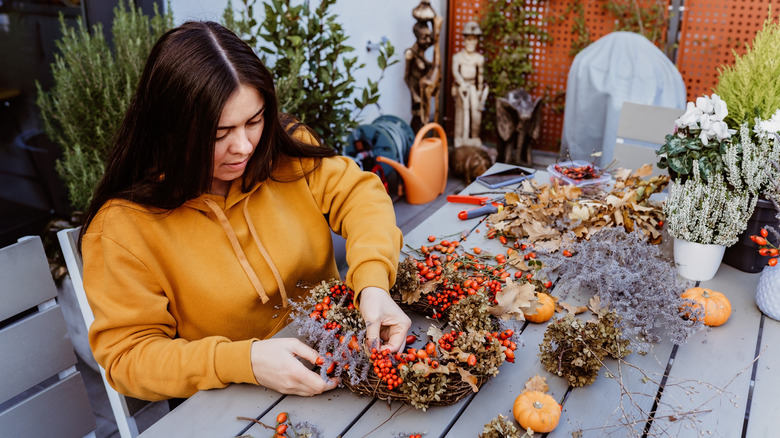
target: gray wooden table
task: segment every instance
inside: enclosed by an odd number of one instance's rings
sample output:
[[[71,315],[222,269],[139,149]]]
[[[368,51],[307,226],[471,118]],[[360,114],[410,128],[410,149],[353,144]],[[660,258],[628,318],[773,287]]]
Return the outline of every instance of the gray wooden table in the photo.
[[[631,354],[624,363],[611,360],[606,362],[594,384],[573,389],[562,379],[544,370],[537,355],[547,324],[524,323],[518,327],[523,344],[518,346],[515,363],[505,363],[497,376],[486,383],[479,391],[450,406],[431,407],[425,412],[403,404],[355,395],[343,387],[311,398],[284,395],[257,386],[233,384],[224,389],[199,392],[143,433],[142,438],[181,436],[229,437],[243,435],[259,438],[273,435],[271,431],[239,417],[251,417],[273,426],[277,414],[286,411],[294,421],[307,421],[317,426],[325,437],[390,437],[419,433],[426,437],[477,437],[487,423],[500,414],[512,418],[511,407],[527,380],[537,374],[546,377],[550,394],[563,405],[560,424],[548,437],[648,436],[685,437],[779,437],[774,419],[780,418],[780,404],[775,399],[780,383],[780,323],[763,315],[756,306],[754,297],[759,274],[748,274],[723,264],[714,278],[699,285],[726,293],[734,309],[727,323],[719,327],[704,329],[682,346],[667,342],[656,343],[647,355]],[[469,248],[477,246],[497,254],[504,251],[499,242],[485,238],[486,227],[480,218],[463,221],[457,219],[457,212],[474,207],[462,204],[447,204],[405,236],[405,242],[414,248],[426,243],[430,234],[440,237],[470,231],[462,244]],[[473,183],[463,191],[464,195],[490,190]],[[413,332],[425,332],[429,322],[417,318]],[[540,172],[536,178],[542,180],[547,176]],[[292,335],[288,328],[279,335]]]

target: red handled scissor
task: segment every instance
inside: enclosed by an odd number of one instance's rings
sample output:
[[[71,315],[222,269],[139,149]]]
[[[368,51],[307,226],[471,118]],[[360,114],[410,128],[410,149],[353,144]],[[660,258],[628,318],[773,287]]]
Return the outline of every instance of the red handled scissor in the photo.
[[[466,220],[481,216],[495,213],[503,210],[504,204],[499,201],[504,198],[496,198],[492,199],[488,197],[484,196],[458,195],[450,195],[446,197],[448,202],[481,205],[481,207],[475,209],[462,211],[458,213],[458,218],[462,220]]]

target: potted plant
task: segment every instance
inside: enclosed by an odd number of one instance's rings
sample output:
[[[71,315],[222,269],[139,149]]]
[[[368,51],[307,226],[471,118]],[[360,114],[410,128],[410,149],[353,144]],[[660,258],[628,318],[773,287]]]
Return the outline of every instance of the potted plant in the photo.
[[[160,15],[156,10],[153,17],[146,16],[138,7],[120,2],[114,11],[111,31],[113,35],[113,51],[104,37],[102,26],[98,24],[90,31],[79,17],[76,28],[69,28],[61,16],[60,21],[62,36],[56,43],[59,51],[52,66],[53,86],[46,91],[37,83],[37,103],[46,136],[62,149],[62,158],[57,161],[56,170],[67,187],[71,204],[75,211],[71,217],[54,220],[48,226],[43,237],[69,333],[78,355],[96,371],[98,366],[93,357],[87,341],[87,329],[81,316],[56,235],[59,230],[79,226],[82,211],[88,206],[95,186],[103,174],[112,136],[118,127],[136,86],[147,56],[156,40],[167,30],[173,27],[173,18],[169,7],[167,13]]]
[[[731,169],[727,182],[739,186],[740,182],[733,175],[740,175],[748,189],[759,198],[745,231],[734,245],[727,248],[724,258],[725,263],[746,272],[761,272],[769,257],[759,255],[756,244],[748,236],[757,234],[765,226],[777,226],[778,220],[775,216],[775,209],[766,194],[770,187],[770,176],[779,174],[777,170],[767,164],[780,158],[780,140],[773,134],[780,123],[780,115],[776,114],[780,106],[780,63],[775,62],[780,47],[780,24],[771,18],[771,9],[763,27],[755,36],[751,45],[746,45],[746,52],[741,56],[735,53],[734,63],[721,69],[715,91],[728,104],[729,110],[724,120],[730,127],[739,129],[739,135],[733,140],[739,145],[725,165]],[[778,239],[770,235],[770,239],[777,245]],[[734,171],[739,166],[740,172]]]
[[[676,182],[670,186],[668,198],[663,206],[668,232],[674,239],[674,259],[677,270],[680,275],[691,280],[704,281],[711,279],[717,271],[726,248],[736,242],[740,233],[744,231],[755,203],[755,198],[746,190],[737,190],[727,184],[722,174],[718,172],[711,173],[710,178],[705,181],[701,174],[698,163],[694,162],[692,169],[694,174],[683,182]]]
[[[722,174],[724,166],[722,157],[730,144],[732,135],[737,131],[730,129],[724,120],[728,115],[728,109],[725,101],[720,98],[716,93],[711,96],[700,96],[695,102],[688,102],[686,111],[682,116],[675,120],[675,132],[665,136],[665,142],[656,153],[660,158],[657,165],[661,169],[668,169],[671,179],[683,182],[693,175],[695,165],[704,181],[709,181],[713,173]]]

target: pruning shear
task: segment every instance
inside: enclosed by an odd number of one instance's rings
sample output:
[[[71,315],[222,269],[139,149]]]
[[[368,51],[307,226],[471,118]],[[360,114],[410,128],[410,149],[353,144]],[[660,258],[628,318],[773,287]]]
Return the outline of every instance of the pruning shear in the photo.
[[[450,195],[446,197],[448,202],[481,205],[481,207],[475,209],[462,211],[458,213],[458,218],[462,220],[466,220],[502,211],[504,207],[503,197],[495,198],[491,199],[485,196],[457,195]]]

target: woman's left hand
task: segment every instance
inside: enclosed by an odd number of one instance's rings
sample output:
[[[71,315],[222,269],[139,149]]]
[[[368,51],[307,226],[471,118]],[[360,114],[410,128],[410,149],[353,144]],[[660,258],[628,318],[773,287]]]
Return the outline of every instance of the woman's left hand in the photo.
[[[411,325],[410,319],[393,300],[388,292],[378,287],[366,287],[359,294],[360,312],[366,324],[366,337],[369,346],[373,346],[377,341],[381,342],[380,349],[388,349],[392,352],[400,351],[404,346],[407,333]]]

